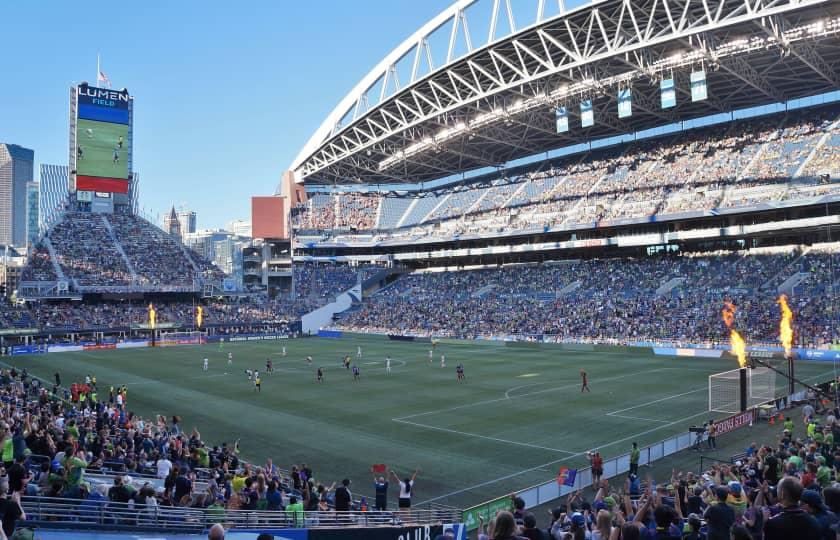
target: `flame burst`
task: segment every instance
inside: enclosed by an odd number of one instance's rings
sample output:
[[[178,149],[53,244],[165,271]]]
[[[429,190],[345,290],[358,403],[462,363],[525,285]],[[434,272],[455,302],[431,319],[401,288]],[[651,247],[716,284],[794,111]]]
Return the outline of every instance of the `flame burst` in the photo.
[[[725,301],[722,312],[722,316],[725,323],[730,332],[731,353],[737,356],[739,364],[741,368],[746,367],[747,363],[746,356],[746,345],[745,341],[738,331],[734,327],[736,306],[729,301]]]
[[[203,307],[201,306],[197,306],[196,309],[196,318],[197,328],[201,328],[203,321]]]
[[[787,296],[783,293],[776,302],[781,306],[782,318],[780,322],[780,338],[784,348],[786,356],[789,356],[791,352],[793,341],[793,328],[792,324],[793,318],[793,314],[787,302]]]
[[[156,311],[152,303],[150,303],[148,307],[148,313],[149,325],[151,329],[155,329],[156,325]]]

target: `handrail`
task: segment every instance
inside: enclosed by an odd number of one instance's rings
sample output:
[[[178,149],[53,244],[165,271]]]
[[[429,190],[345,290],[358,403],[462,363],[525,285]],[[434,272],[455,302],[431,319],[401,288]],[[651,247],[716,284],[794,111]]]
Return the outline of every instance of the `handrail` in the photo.
[[[462,510],[453,508],[406,509],[391,511],[358,510],[345,512],[331,511],[246,510],[225,508],[218,506],[203,508],[174,507],[133,503],[123,503],[106,500],[39,497],[23,497],[21,502],[28,521],[43,527],[62,527],[77,525],[106,528],[140,528],[194,530],[203,530],[215,523],[222,523],[228,528],[304,528],[365,527],[459,523],[462,516]]]

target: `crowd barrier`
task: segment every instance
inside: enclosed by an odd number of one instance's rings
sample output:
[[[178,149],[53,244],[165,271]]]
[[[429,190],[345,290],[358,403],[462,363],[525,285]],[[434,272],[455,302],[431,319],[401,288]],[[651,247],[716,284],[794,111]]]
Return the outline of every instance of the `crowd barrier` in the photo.
[[[357,511],[343,512],[333,511],[289,512],[285,511],[233,510],[222,508],[191,508],[155,506],[99,500],[83,500],[41,497],[23,497],[22,506],[27,515],[26,525],[40,528],[121,531],[152,531],[163,530],[195,533],[206,530],[215,523],[222,523],[226,528],[243,531],[265,531],[291,529],[308,529],[310,538],[338,538],[329,534],[329,529],[338,529],[343,533],[349,529],[358,530],[366,535],[357,538],[397,539],[400,535],[411,534],[411,538],[418,534],[433,530],[439,535],[444,528],[463,529],[457,525],[461,518],[461,510],[443,508],[396,511]],[[375,532],[382,528],[382,535]]]
[[[577,469],[573,486],[560,484],[554,479],[517,491],[516,495],[524,500],[527,508],[531,508],[553,501],[592,485],[591,467]],[[683,450],[690,448],[698,442],[696,434],[684,432],[639,449],[640,453],[639,466],[647,465]],[[499,510],[508,510],[511,505],[510,495],[506,495],[464,510],[462,521],[469,532],[479,526],[479,515],[486,523]],[[744,413],[739,413],[718,421],[717,424],[720,428],[719,435],[731,432],[752,424],[757,418],[757,409],[752,409]],[[630,471],[630,452],[622,455],[604,460],[602,478],[607,480]]]

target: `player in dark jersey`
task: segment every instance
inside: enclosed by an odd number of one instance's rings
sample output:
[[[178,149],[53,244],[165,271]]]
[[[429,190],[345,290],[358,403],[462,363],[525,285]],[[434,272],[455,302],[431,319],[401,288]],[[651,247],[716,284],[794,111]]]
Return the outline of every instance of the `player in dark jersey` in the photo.
[[[319,383],[324,381],[324,373],[322,367],[318,367],[317,369],[316,378],[317,382],[319,382]]]
[[[584,391],[589,392],[591,392],[591,389],[589,387],[587,374],[585,370],[581,369],[580,371],[581,381],[582,386],[581,387],[581,392],[583,393]]]
[[[271,359],[267,357],[266,362],[266,373],[273,374],[273,363]]]
[[[463,363],[459,363],[456,367],[456,371],[457,379],[458,381],[462,381],[465,380],[464,369]]]
[[[359,366],[353,365],[352,369],[353,377],[356,381],[360,380],[360,371],[358,367]]]

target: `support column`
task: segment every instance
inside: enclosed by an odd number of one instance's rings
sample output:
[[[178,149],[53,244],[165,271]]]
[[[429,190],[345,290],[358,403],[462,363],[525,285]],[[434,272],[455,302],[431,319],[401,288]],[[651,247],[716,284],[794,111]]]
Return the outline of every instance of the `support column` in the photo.
[[[745,412],[748,406],[747,397],[747,369],[748,368],[744,367],[739,369],[739,379],[740,383],[739,387],[740,391],[739,395],[740,397],[740,411]]]

